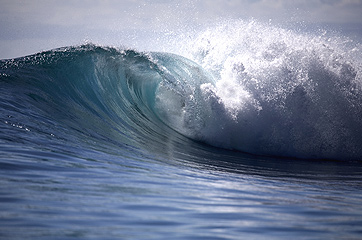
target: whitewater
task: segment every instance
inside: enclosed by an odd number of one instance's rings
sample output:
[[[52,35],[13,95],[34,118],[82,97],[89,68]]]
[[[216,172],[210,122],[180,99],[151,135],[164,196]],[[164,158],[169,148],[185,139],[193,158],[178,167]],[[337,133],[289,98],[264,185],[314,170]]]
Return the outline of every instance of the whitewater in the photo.
[[[182,122],[181,131],[190,136],[214,145],[256,154],[309,158],[318,158],[356,160],[361,158],[362,130],[361,119],[362,114],[361,101],[361,53],[359,44],[353,45],[352,40],[340,38],[323,37],[323,33],[317,36],[303,35],[279,28],[269,27],[253,22],[243,23],[224,25],[203,32],[192,45],[191,55],[202,67],[213,75],[213,81],[199,85],[200,92],[196,93],[196,104],[189,109],[186,104],[185,108],[186,116],[182,116]],[[202,113],[191,111],[204,104]],[[185,97],[194,98],[194,90],[190,90]]]
[[[322,29],[310,32],[253,21],[223,21],[189,36],[168,36],[164,51],[141,50],[126,47],[114,47],[91,43],[75,46],[66,46],[14,59],[0,60],[0,184],[0,238],[11,239],[237,239],[243,238],[262,239],[287,239],[291,236],[303,239],[357,239],[362,232],[361,184],[362,136],[362,49],[360,41],[335,32]]]

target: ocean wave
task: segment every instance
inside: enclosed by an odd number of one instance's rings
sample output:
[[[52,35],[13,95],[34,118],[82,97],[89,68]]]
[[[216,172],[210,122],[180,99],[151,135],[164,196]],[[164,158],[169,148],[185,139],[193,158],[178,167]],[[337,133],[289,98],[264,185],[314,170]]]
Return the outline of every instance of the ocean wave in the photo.
[[[323,159],[360,160],[362,156],[362,112],[360,47],[340,38],[298,33],[253,22],[239,22],[235,25],[224,24],[204,32],[190,42],[183,51],[188,58],[176,54],[156,52],[139,52],[135,50],[96,46],[92,44],[61,48],[16,59],[1,60],[0,67],[2,121],[9,129],[18,128],[25,136],[23,140],[39,144],[46,139],[56,138],[72,142],[73,138],[80,139],[91,148],[106,148],[110,143],[129,152],[150,148],[161,151],[170,138],[187,147],[190,139],[207,143],[213,146],[261,155]],[[20,141],[19,136],[11,141]]]

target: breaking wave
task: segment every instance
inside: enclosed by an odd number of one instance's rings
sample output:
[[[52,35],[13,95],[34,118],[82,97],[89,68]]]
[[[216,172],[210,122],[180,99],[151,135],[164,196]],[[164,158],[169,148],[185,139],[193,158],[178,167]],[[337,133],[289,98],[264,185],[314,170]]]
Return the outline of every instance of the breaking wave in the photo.
[[[211,28],[184,42],[177,55],[172,53],[148,52],[97,46],[91,44],[61,48],[16,59],[0,61],[1,105],[3,128],[16,126],[24,131],[26,141],[45,141],[31,134],[68,140],[79,139],[91,148],[105,146],[109,143],[130,152],[148,145],[161,149],[167,137],[175,139],[181,144],[190,139],[219,147],[260,155],[322,159],[360,160],[362,156],[362,142],[361,47],[348,39],[324,34],[306,34],[252,22],[239,21],[235,24],[224,24]]]

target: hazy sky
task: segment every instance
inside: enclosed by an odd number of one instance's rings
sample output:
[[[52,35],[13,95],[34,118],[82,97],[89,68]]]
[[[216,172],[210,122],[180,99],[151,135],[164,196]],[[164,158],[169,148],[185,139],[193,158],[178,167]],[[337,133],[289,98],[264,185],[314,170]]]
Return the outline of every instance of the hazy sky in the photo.
[[[248,19],[253,18],[259,21],[270,21],[274,23],[302,22],[309,24],[326,23],[353,29],[362,29],[362,0],[193,0],[105,0],[64,0],[60,1],[46,0],[0,0],[0,59],[21,56],[52,48],[83,43],[89,41],[100,44],[117,46],[124,45],[136,47],[145,43],[148,37],[155,37],[160,32],[173,32],[185,29],[196,29],[208,24],[213,23],[225,18],[232,19]]]

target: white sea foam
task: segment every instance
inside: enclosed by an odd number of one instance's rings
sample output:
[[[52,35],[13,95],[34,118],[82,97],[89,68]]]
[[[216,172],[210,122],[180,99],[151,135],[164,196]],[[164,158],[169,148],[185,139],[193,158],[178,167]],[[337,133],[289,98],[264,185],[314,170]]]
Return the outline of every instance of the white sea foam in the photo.
[[[178,122],[178,128],[186,135],[213,145],[259,154],[313,158],[357,159],[362,156],[362,122],[361,71],[362,67],[361,46],[345,37],[333,36],[321,31],[313,34],[294,31],[252,21],[237,21],[224,23],[200,33],[196,38],[184,45],[183,54],[194,60],[214,76],[214,82],[201,83],[200,88],[201,97],[194,97],[194,105],[202,105],[205,112],[197,115],[192,111],[196,107],[184,107],[183,111],[191,111],[182,115],[182,120]]]

